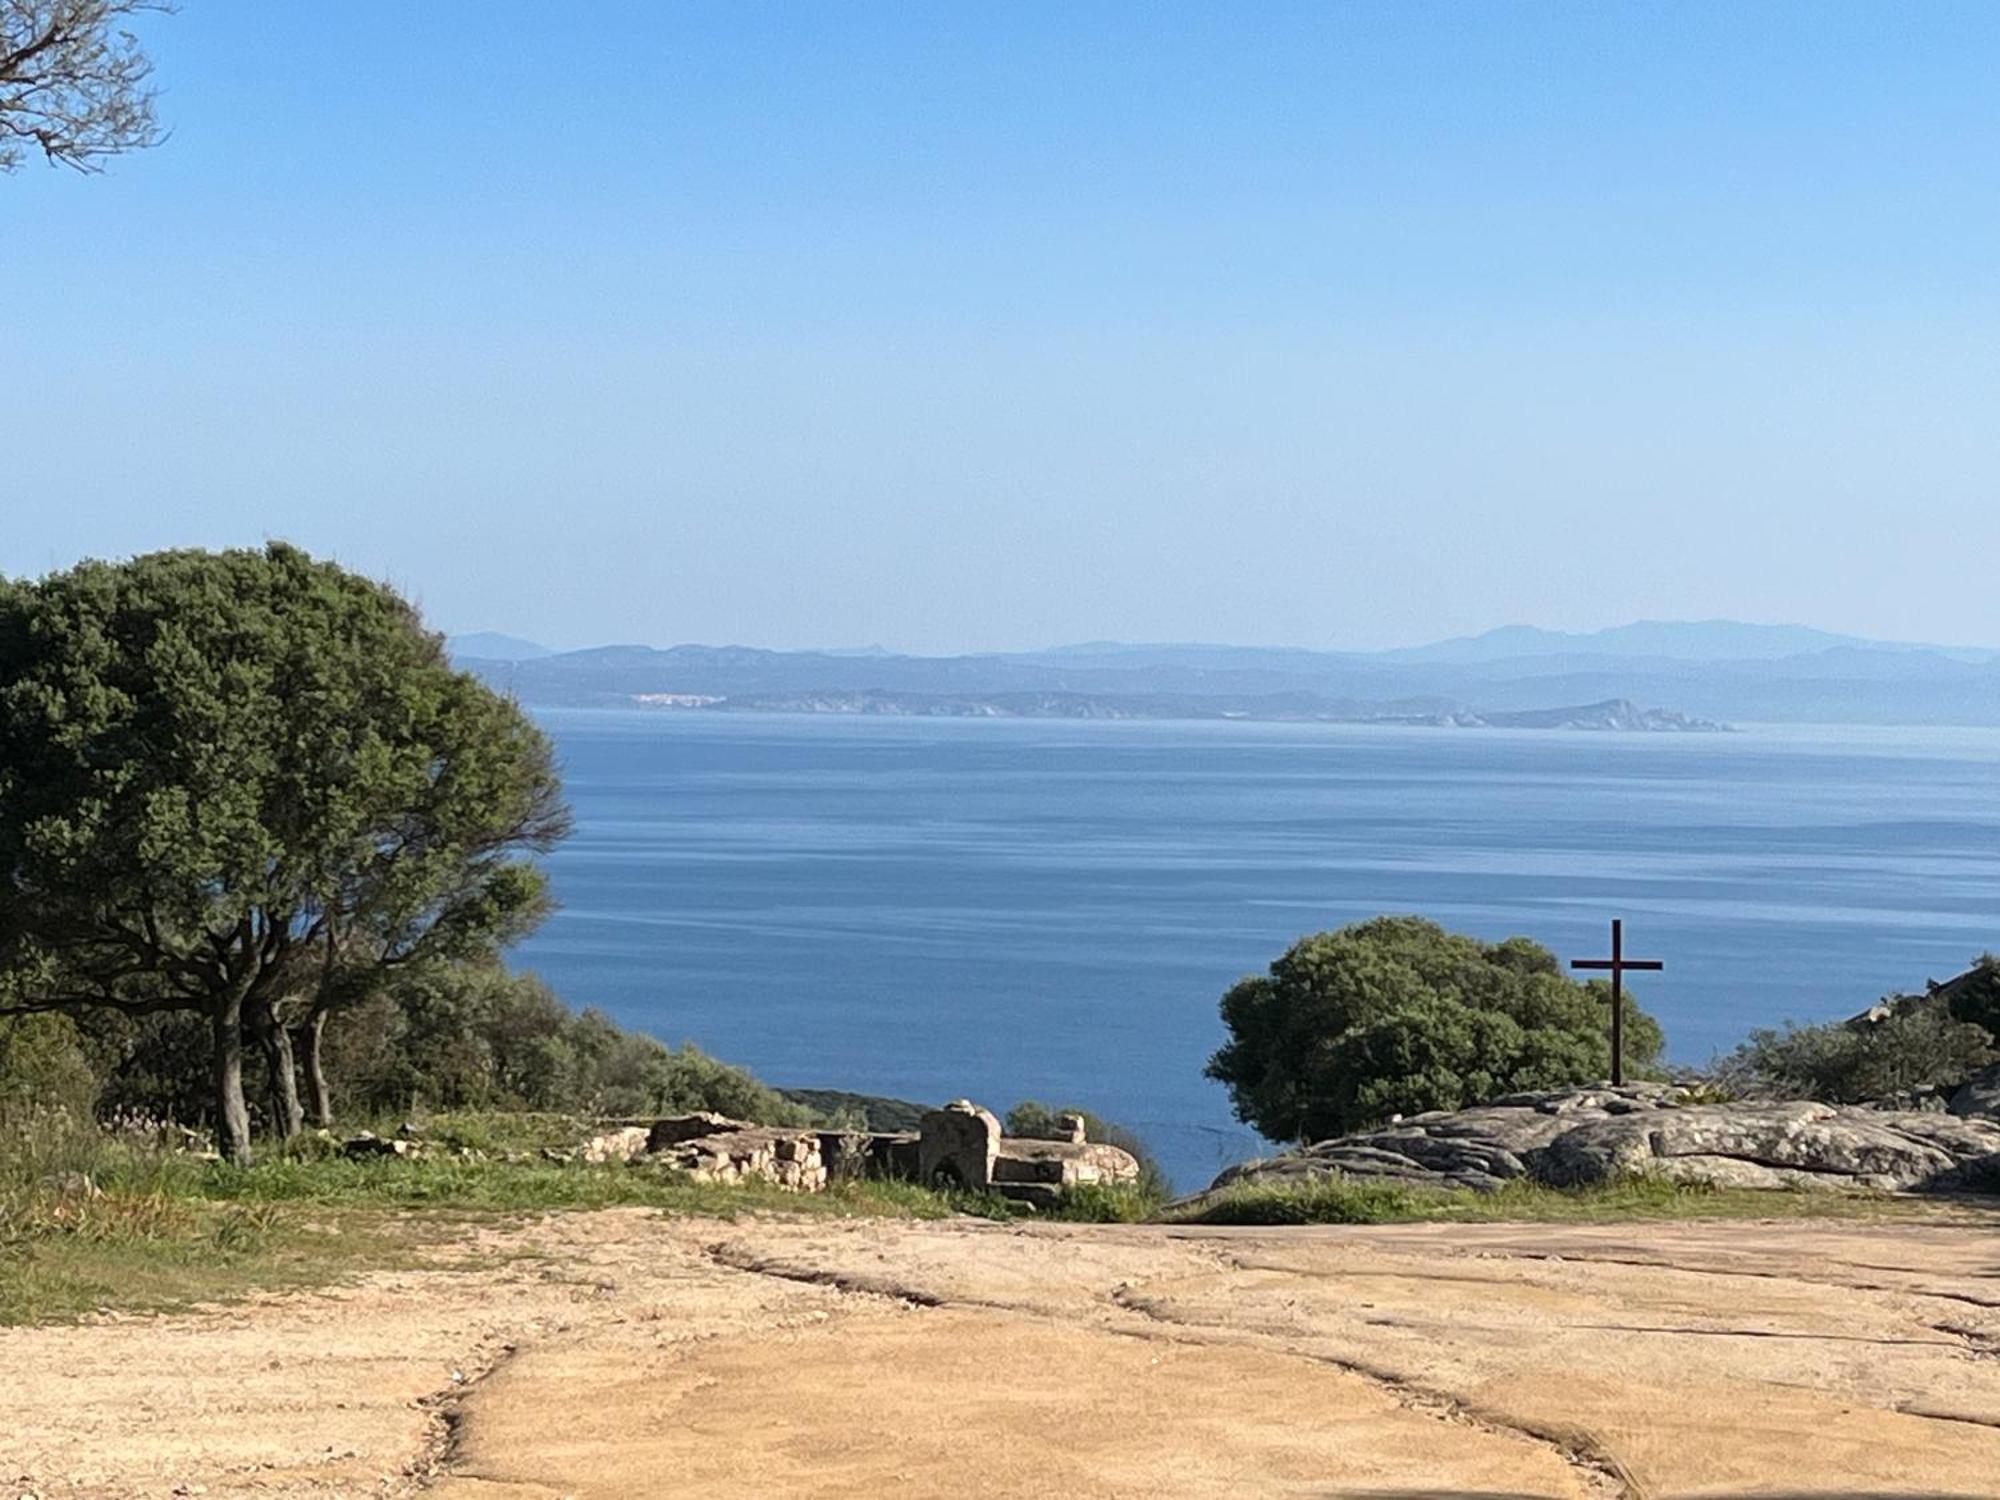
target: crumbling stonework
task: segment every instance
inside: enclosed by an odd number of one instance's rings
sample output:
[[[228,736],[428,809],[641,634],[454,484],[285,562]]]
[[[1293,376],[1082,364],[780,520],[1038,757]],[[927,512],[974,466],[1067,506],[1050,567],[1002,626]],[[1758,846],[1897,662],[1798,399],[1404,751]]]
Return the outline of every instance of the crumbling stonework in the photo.
[[[600,1163],[613,1161],[628,1162],[646,1154],[650,1147],[651,1127],[641,1124],[614,1127],[583,1143],[578,1152],[579,1158],[588,1163]]]
[[[919,1179],[927,1184],[943,1182],[980,1192],[991,1186],[995,1161],[1001,1147],[1001,1125],[994,1115],[967,1100],[957,1100],[941,1109],[926,1113],[919,1124]]]
[[[1086,1185],[1114,1185],[1136,1182],[1140,1174],[1137,1160],[1122,1149],[1077,1138],[1056,1141],[1009,1137],[1002,1139],[994,1168],[993,1189],[1008,1197],[1040,1207],[1052,1207],[1067,1190]]]
[[[755,1179],[797,1191],[816,1192],[824,1189],[828,1181],[817,1132],[725,1122],[736,1127],[673,1141],[650,1153],[648,1160],[686,1173],[697,1181],[737,1184]]]
[[[421,1154],[421,1142],[405,1136],[383,1138],[368,1130],[362,1130],[344,1142],[341,1149],[344,1155],[353,1159],[388,1156],[411,1157]]]
[[[1065,1191],[1082,1185],[1132,1183],[1140,1176],[1137,1161],[1122,1149],[1087,1141],[1081,1117],[1064,1117],[1069,1139],[1041,1140],[1003,1137],[997,1117],[967,1100],[925,1114],[918,1134],[764,1127],[706,1112],[647,1121],[611,1122],[574,1151],[559,1154],[564,1161],[649,1163],[686,1173],[697,1180],[730,1183],[763,1181],[799,1191],[819,1192],[834,1181],[865,1177],[888,1177],[995,1192],[1038,1206],[1051,1206]]]
[[[855,1131],[822,1131],[819,1136],[822,1156],[830,1182],[874,1177],[913,1180],[919,1177],[919,1137],[913,1133]]]
[[[655,1153],[673,1145],[707,1136],[737,1132],[757,1127],[714,1112],[695,1112],[690,1114],[659,1119],[650,1124],[647,1149]]]

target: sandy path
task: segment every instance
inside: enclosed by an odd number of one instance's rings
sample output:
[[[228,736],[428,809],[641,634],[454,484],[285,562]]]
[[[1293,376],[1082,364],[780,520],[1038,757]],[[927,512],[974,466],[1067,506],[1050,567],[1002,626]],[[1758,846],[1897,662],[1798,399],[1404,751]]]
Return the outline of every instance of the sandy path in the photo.
[[[808,1221],[675,1221],[624,1211],[562,1217],[479,1239],[512,1259],[373,1278],[354,1287],[197,1314],[0,1334],[0,1497],[428,1494],[442,1500],[541,1500],[635,1496],[1457,1496],[2000,1495],[2000,1240],[1989,1226],[1742,1224],[1581,1227],[1444,1226],[1273,1231]]]

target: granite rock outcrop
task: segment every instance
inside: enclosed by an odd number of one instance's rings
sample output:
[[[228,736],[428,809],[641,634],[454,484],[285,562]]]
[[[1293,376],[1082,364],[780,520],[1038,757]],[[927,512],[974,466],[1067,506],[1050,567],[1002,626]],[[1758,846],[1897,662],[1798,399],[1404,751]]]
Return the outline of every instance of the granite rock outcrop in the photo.
[[[1904,1112],[1806,1102],[1698,1102],[1685,1088],[1643,1083],[1511,1095],[1471,1109],[1406,1116],[1378,1129],[1336,1138],[1272,1159],[1238,1165],[1221,1174],[1213,1185],[1295,1183],[1326,1175],[1412,1185],[1493,1191],[1514,1180],[1560,1187],[1594,1186],[1638,1176],[1750,1188],[1866,1188],[1898,1191],[2000,1188],[2000,1122],[1928,1111]]]

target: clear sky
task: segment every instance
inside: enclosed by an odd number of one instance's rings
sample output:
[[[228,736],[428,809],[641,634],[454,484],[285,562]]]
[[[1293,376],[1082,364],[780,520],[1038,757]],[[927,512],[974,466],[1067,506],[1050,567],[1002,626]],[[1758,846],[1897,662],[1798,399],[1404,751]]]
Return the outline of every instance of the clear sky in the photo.
[[[35,166],[0,182],[0,571],[38,573],[85,556],[286,537],[405,586],[444,629],[501,628],[561,645],[627,641],[982,649],[1104,637],[1368,647],[1522,622],[1581,629],[1643,617],[1737,616],[1912,638],[2000,643],[2000,7],[1984,4],[745,4],[282,3],[184,0],[179,16],[147,22],[172,141],[92,179]]]

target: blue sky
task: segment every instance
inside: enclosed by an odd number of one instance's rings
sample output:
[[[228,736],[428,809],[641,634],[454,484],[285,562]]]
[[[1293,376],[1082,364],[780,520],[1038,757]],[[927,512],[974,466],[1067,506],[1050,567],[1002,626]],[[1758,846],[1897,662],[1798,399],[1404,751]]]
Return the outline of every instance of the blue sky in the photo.
[[[1574,630],[1643,617],[1738,616],[1913,638],[2000,644],[2000,111],[2000,7],[1981,5],[1232,5],[284,4],[193,0],[147,25],[172,140],[93,179],[37,167],[0,181],[0,339],[9,457],[0,468],[0,571],[34,574],[85,556],[286,537],[399,583],[446,629],[507,629],[565,646],[617,640],[985,648],[1111,636],[1369,647],[1523,622]]]

